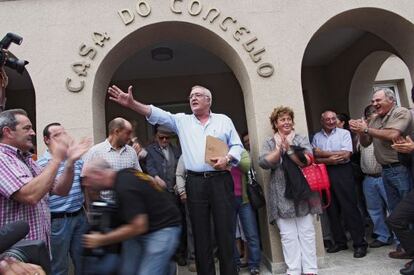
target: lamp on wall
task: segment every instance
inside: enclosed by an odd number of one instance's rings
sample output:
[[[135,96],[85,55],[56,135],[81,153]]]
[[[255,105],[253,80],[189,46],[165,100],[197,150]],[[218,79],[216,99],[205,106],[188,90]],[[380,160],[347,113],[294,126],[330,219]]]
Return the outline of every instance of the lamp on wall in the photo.
[[[172,59],[173,57],[173,50],[167,47],[159,47],[152,50],[151,51],[151,55],[153,60],[160,61],[167,61]]]

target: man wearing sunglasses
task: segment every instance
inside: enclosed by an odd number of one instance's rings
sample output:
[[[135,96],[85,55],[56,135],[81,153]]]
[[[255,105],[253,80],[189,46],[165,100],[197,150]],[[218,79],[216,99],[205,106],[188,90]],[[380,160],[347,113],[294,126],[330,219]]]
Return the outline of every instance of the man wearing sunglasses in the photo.
[[[146,149],[148,153],[146,158],[147,166],[147,171],[157,182],[161,187],[165,188],[169,192],[174,195],[175,175],[176,168],[178,160],[181,154],[180,150],[175,146],[171,145],[170,138],[174,133],[166,127],[164,126],[157,125],[154,140]]]

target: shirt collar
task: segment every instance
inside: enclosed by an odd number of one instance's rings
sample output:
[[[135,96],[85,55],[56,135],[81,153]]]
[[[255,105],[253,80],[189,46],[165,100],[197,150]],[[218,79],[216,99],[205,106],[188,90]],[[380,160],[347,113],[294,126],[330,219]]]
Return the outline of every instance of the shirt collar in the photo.
[[[207,126],[210,122],[214,114],[210,109],[209,116],[209,118],[207,122],[204,126]],[[193,118],[196,122],[197,123],[201,125],[201,123],[194,114],[193,112],[192,116]]]
[[[10,153],[19,157],[21,157],[25,159],[33,157],[31,156],[33,155],[29,152],[23,152],[17,148],[13,146],[7,144],[1,143],[0,144],[0,150],[6,153]]]
[[[391,115],[397,106],[396,105],[395,103],[394,106],[383,116],[385,117],[381,117],[381,122],[384,123],[387,119],[388,121],[388,119]]]
[[[322,129],[321,131],[324,136],[328,137],[336,133],[337,127],[335,127],[331,132],[330,134],[327,134],[323,128]]]
[[[107,152],[114,151],[118,151],[114,148],[113,148],[108,139],[105,139],[104,143],[104,147]],[[120,152],[121,153],[126,150],[126,146],[125,145],[119,150]]]

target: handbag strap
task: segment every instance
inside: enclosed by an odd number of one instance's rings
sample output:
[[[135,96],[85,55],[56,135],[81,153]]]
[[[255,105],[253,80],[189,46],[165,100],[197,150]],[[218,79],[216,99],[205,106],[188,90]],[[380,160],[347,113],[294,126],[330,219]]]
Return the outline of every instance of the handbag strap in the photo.
[[[248,172],[248,184],[253,184],[256,180],[256,174],[255,170],[251,167]]]

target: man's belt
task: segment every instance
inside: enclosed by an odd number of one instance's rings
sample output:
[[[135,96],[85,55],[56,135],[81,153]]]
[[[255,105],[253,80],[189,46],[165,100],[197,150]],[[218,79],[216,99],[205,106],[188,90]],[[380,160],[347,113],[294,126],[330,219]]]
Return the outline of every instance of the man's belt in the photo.
[[[382,174],[381,173],[377,173],[375,174],[366,174],[366,176],[373,177],[373,178],[377,178],[382,177]]]
[[[395,167],[397,167],[403,165],[399,162],[395,162],[393,163],[387,164],[383,164],[382,167],[384,169]]]
[[[82,208],[77,211],[73,212],[51,212],[51,219],[65,218],[68,217],[74,217],[82,213],[83,212],[83,208]]]
[[[213,171],[197,172],[189,170],[187,170],[187,174],[193,176],[202,177],[207,178],[216,176],[228,174],[230,172],[226,170],[224,171]]]

